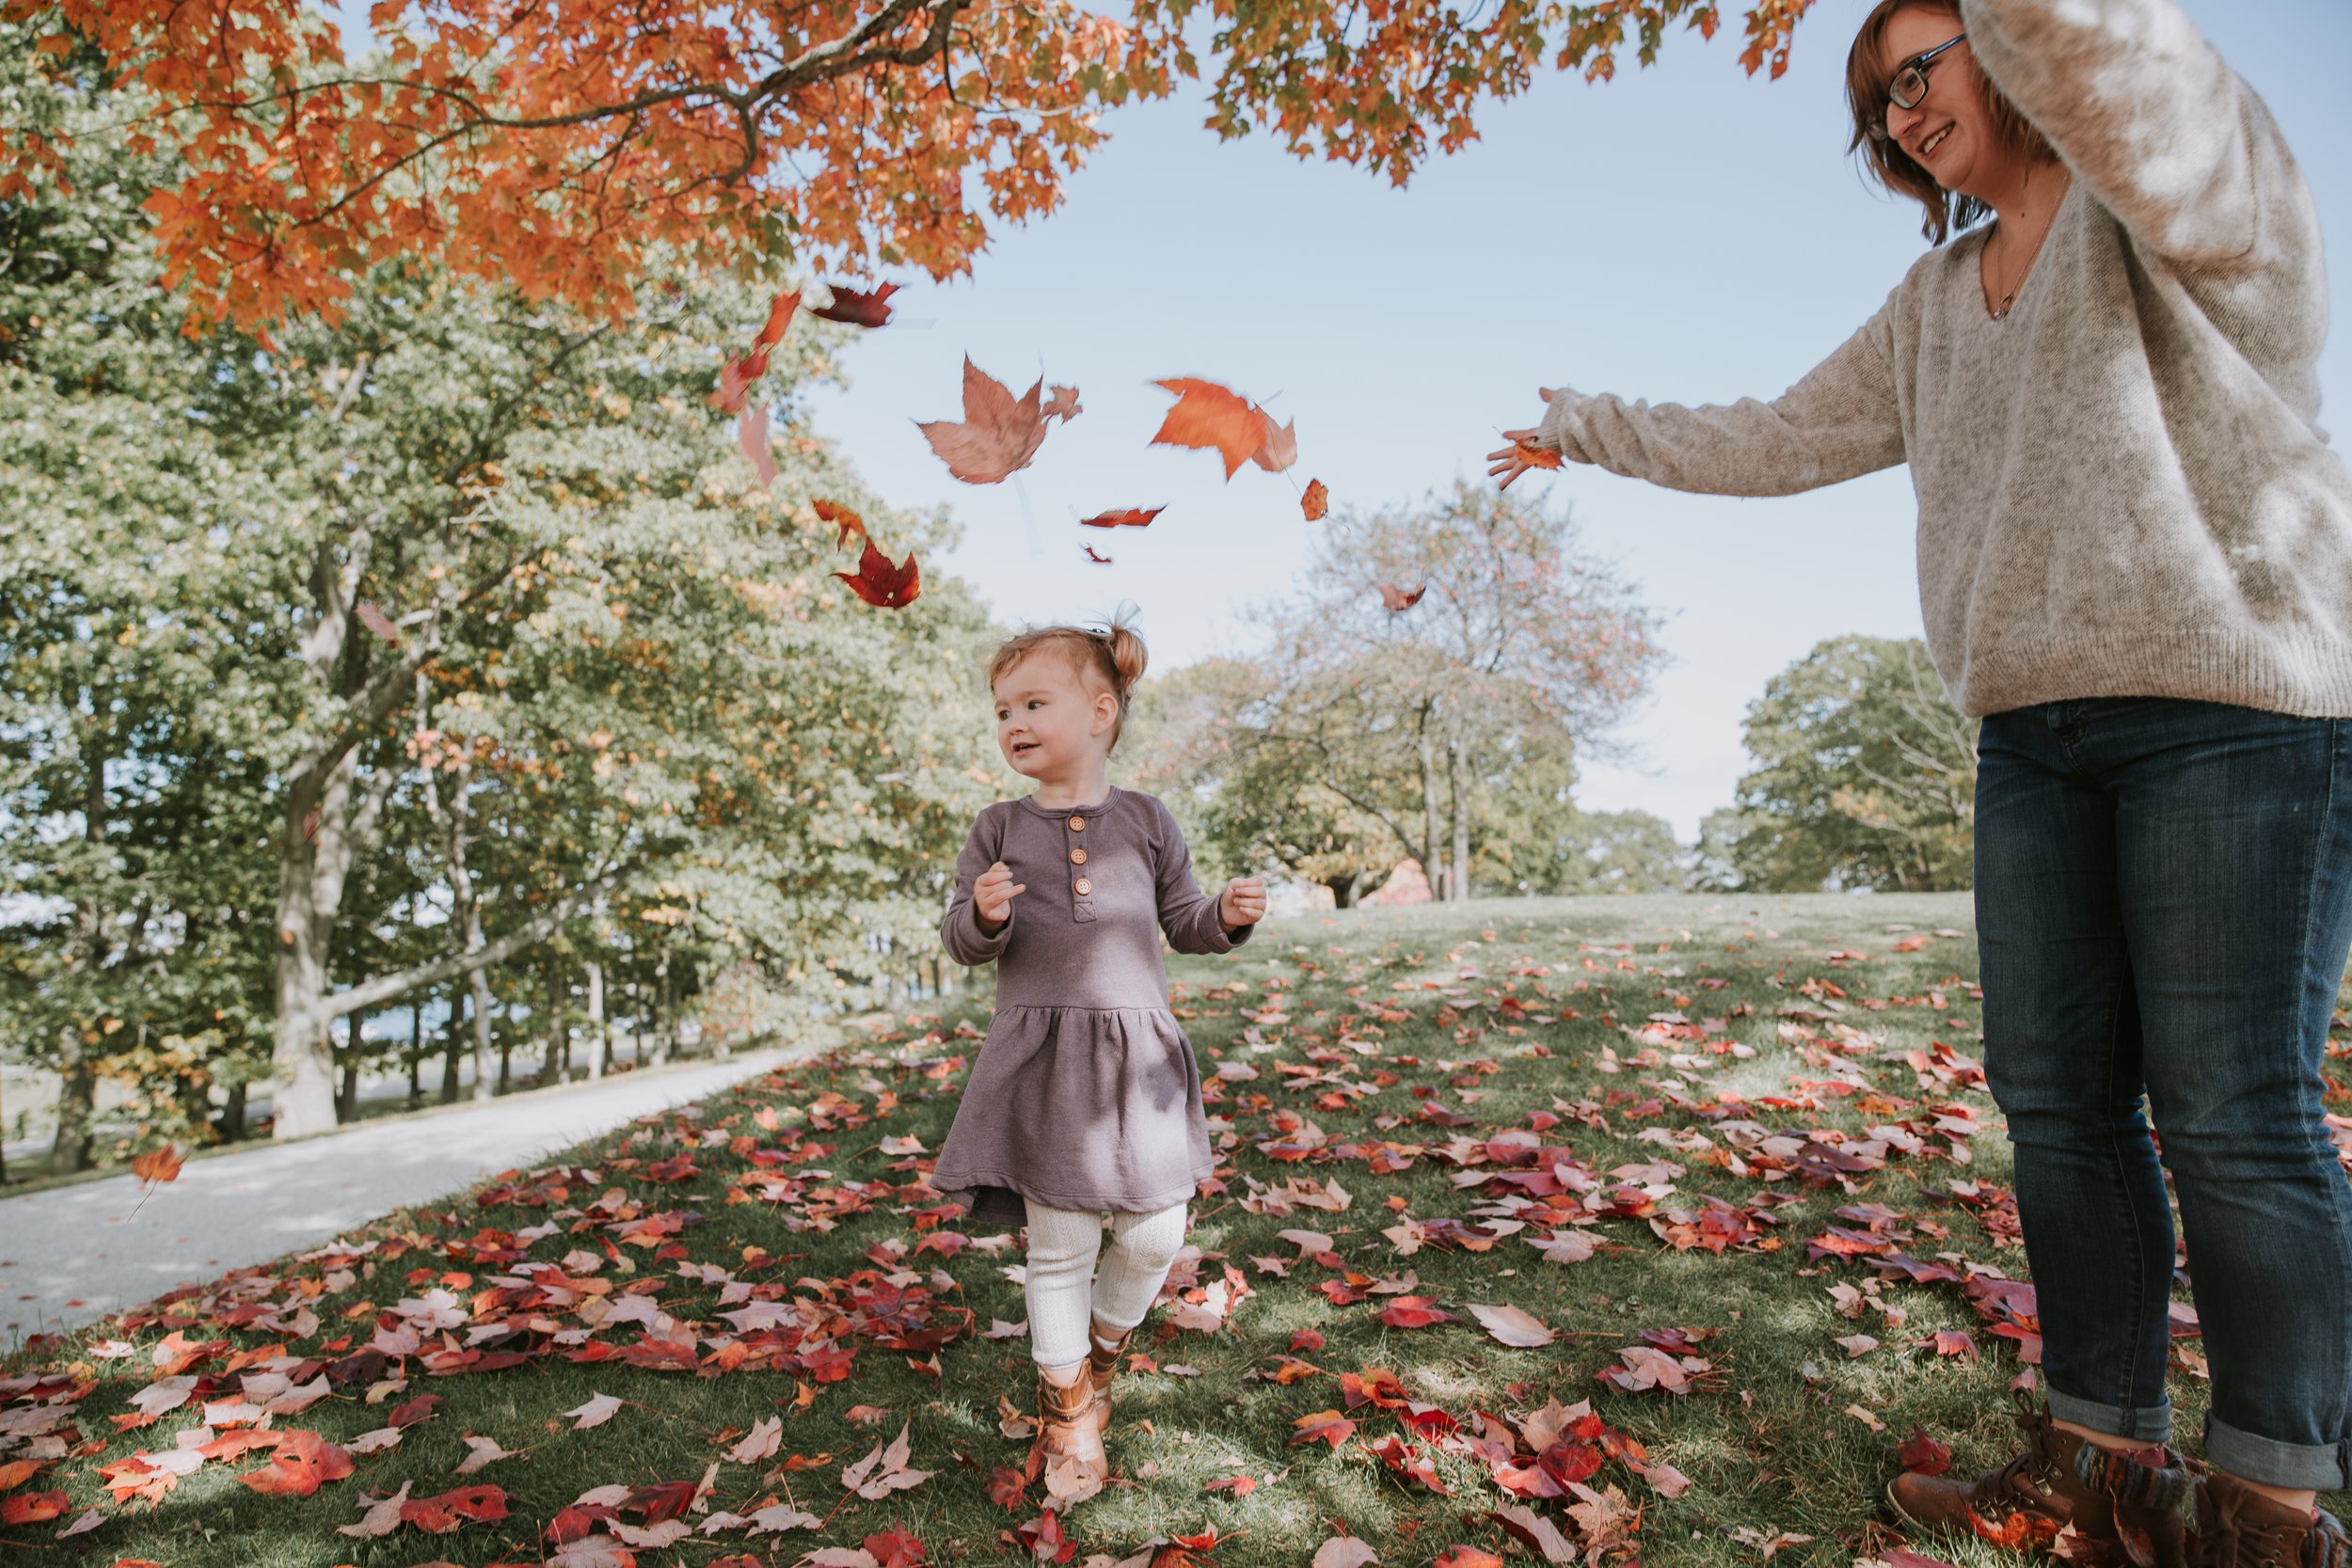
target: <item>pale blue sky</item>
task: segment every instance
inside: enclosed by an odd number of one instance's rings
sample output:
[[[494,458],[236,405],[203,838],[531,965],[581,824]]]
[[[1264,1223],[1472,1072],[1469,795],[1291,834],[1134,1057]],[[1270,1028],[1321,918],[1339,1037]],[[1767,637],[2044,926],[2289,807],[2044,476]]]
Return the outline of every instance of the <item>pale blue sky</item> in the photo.
[[[1293,161],[1262,135],[1225,145],[1201,129],[1199,100],[1122,110],[1107,119],[1111,145],[1073,180],[1059,214],[1002,235],[970,278],[944,288],[910,278],[897,325],[864,336],[844,358],[851,388],[814,399],[815,420],[893,502],[952,505],[966,536],[940,564],[969,579],[1007,620],[1089,617],[1134,599],[1156,660],[1176,663],[1251,646],[1250,605],[1285,592],[1316,527],[1301,522],[1292,480],[1325,479],[1337,504],[1397,502],[1473,474],[1501,427],[1534,422],[1540,384],[1692,402],[1777,393],[1867,318],[1921,249],[1915,213],[1867,189],[1843,151],[1842,59],[1867,0],[1821,0],[1799,31],[1793,67],[1779,83],[1745,78],[1727,41],[1672,36],[1658,66],[1598,87],[1558,76],[1482,119],[1483,142],[1426,167],[1405,192],[1348,166]],[[1574,467],[1523,481],[1575,507],[1591,547],[1616,560],[1668,619],[1663,637],[1676,660],[1625,736],[1641,753],[1631,767],[1586,766],[1578,797],[1587,807],[1651,809],[1688,839],[1744,770],[1740,720],[1769,676],[1828,634],[1918,635],[1911,486],[1902,468],[1796,499],[1689,498]],[[2352,296],[2352,183],[2340,158],[2352,140],[2343,71],[2352,64],[2352,7],[2338,0],[2191,0],[2185,8],[2273,106],[2299,154],[2336,246],[2329,259],[2339,299]],[[956,416],[963,353],[1019,390],[1041,372],[1081,388],[1087,413],[1054,433],[1017,483],[973,487],[950,479],[910,421]],[[1296,419],[1302,458],[1289,475],[1246,468],[1228,485],[1214,456],[1146,446],[1169,399],[1149,381],[1180,372],[1216,377]],[[1073,521],[1107,506],[1168,505],[1149,531],[1081,531]],[[2352,364],[2337,333],[2323,372],[2333,412],[2352,401]],[[1081,532],[1116,562],[1098,568],[1080,554]]]

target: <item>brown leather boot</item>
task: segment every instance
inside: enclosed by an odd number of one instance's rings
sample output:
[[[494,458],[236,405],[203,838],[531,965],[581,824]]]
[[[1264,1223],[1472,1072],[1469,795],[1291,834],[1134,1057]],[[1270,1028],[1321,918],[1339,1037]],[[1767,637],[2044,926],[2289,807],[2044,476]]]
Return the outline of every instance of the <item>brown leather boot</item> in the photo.
[[[2265,1497],[2225,1472],[2209,1472],[2196,1490],[2197,1526],[2189,1544],[2189,1561],[2197,1568],[2344,1568],[2352,1562],[2352,1546],[2341,1523],[2324,1511],[2296,1509]]]
[[[1094,1496],[1107,1481],[1108,1465],[1099,1431],[1092,1418],[1093,1391],[1090,1378],[1083,1370],[1069,1386],[1057,1385],[1041,1374],[1038,1390],[1038,1432],[1025,1468],[1025,1478],[1032,1483],[1043,1476],[1049,1493],[1068,1506]]]
[[[2021,1392],[2015,1420],[2027,1440],[2027,1449],[2000,1467],[1972,1480],[1906,1473],[1888,1486],[1888,1500],[1896,1514],[1915,1525],[1973,1536],[1979,1519],[1988,1530],[2006,1532],[2021,1514],[2037,1544],[2044,1544],[2070,1524],[2081,1537],[2117,1544],[2138,1568],[2180,1568],[2185,1561],[2185,1522],[2180,1511],[2191,1485],[2188,1472],[2168,1454],[2164,1465],[2148,1465],[2101,1449],[2074,1433],[2061,1431]]]
[[[1112,1410],[1111,1386],[1119,1366],[1135,1333],[1135,1328],[1120,1331],[1110,1329],[1098,1320],[1091,1320],[1088,1376],[1092,1392],[1091,1415],[1098,1433],[1106,1433]]]

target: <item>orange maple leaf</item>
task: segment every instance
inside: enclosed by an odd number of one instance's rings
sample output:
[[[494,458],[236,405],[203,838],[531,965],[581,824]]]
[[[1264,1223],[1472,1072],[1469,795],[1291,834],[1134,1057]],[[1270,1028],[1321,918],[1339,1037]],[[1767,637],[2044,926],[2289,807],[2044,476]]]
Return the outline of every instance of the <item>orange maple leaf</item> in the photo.
[[[1227,480],[1268,442],[1268,423],[1257,405],[1219,384],[1189,376],[1156,380],[1153,384],[1177,394],[1179,402],[1169,409],[1150,443],[1217,450],[1225,462]]]
[[[1132,508],[1104,512],[1080,520],[1080,526],[1109,529],[1124,526],[1146,526],[1164,510],[1163,506],[1147,509]]]
[[[1524,441],[1514,442],[1515,455],[1525,467],[1551,470],[1561,469],[1563,463],[1562,453],[1550,449],[1534,446]]]
[[[1311,481],[1301,498],[1302,512],[1305,520],[1311,522],[1323,519],[1327,514],[1328,492],[1323,481],[1316,479]]]
[[[739,419],[738,439],[739,448],[754,468],[762,488],[771,483],[778,472],[770,448],[768,413],[765,406],[746,407]]]
[[[1089,545],[1082,545],[1082,549],[1090,562],[1100,564],[1108,564],[1113,563],[1113,558],[1100,554]]]
[[[979,371],[966,356],[963,373],[963,421],[918,421],[918,427],[955,477],[971,483],[993,483],[1028,465],[1044,438],[1047,427],[1041,406],[1041,378],[1020,400],[1014,400],[1006,386]]]
[[[834,573],[866,602],[880,608],[902,608],[913,602],[920,594],[919,574],[914,555],[911,551],[903,563],[895,566],[867,535],[857,573]]]
[[[147,1183],[159,1184],[175,1180],[182,1172],[183,1158],[173,1146],[167,1144],[159,1148],[148,1151],[135,1158],[131,1164],[132,1172]]]
[[[1049,398],[1044,409],[1046,417],[1058,417],[1066,422],[1083,411],[1078,401],[1078,389],[1073,387],[1057,384],[1049,388]]]
[[[852,536],[868,536],[861,516],[857,512],[828,499],[818,499],[813,502],[813,509],[819,520],[837,523],[838,527],[836,548],[845,547]]]
[[[1279,427],[1274,424],[1270,416],[1260,408],[1259,412],[1263,432],[1261,443],[1252,454],[1252,461],[1268,471],[1282,471],[1296,462],[1297,445],[1294,420]]]
[[[1427,591],[1425,585],[1408,591],[1385,583],[1376,586],[1384,606],[1392,613],[1400,613],[1417,604]]]

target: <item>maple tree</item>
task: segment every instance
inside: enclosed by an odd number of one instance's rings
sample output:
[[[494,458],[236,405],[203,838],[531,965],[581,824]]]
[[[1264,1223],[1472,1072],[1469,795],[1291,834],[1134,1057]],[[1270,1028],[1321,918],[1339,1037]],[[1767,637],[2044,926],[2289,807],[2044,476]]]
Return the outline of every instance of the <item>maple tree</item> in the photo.
[[[1333,8],[1298,0],[1248,8],[1232,0],[1136,0],[1120,16],[1062,0],[866,0],[848,5],[596,1],[557,10],[510,11],[475,0],[428,7],[379,0],[368,14],[375,44],[354,59],[331,12],[290,0],[233,8],[229,0],[10,0],[6,11],[52,73],[116,80],[146,100],[123,132],[134,151],[183,148],[186,169],[150,198],[169,280],[185,287],[192,315],[252,329],[305,312],[340,312],[369,266],[398,260],[516,287],[524,297],[609,315],[634,308],[633,283],[671,251],[721,269],[777,259],[916,268],[941,278],[965,270],[996,224],[1051,212],[1068,176],[1104,137],[1104,110],[1168,93],[1212,56],[1209,127],[1229,138],[1262,126],[1292,151],[1368,166],[1401,184],[1432,153],[1467,145],[1481,103],[1523,92],[1545,65],[1605,80],[1629,44],[1646,65],[1673,23],[1712,37],[1726,16],[1718,0],[1613,0],[1508,8],[1470,19],[1434,7]],[[34,118],[0,132],[0,200],[60,175],[69,133]],[[1744,11],[1746,70],[1779,73],[1808,0],[1755,0]]]

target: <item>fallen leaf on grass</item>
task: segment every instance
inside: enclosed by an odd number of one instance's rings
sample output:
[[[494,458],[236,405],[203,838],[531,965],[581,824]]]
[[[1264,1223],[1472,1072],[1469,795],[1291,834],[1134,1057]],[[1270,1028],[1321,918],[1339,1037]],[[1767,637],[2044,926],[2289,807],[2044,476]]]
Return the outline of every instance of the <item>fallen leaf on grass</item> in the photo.
[[[780,1418],[771,1417],[756,1420],[751,1432],[726,1451],[726,1457],[735,1464],[755,1465],[773,1456],[780,1449],[782,1423]]]
[[[1311,1568],[1364,1568],[1380,1560],[1377,1553],[1368,1542],[1357,1537],[1344,1535],[1329,1538],[1319,1547],[1311,1560]]]
[[[1502,1559],[1477,1547],[1467,1544],[1458,1544],[1448,1548],[1432,1560],[1432,1568],[1506,1568]]]
[[[563,1418],[573,1419],[575,1431],[586,1430],[605,1424],[626,1402],[611,1395],[596,1394],[581,1405],[562,1413]]]
[[[1434,1297],[1420,1295],[1401,1295],[1392,1299],[1378,1314],[1382,1323],[1394,1328],[1418,1328],[1454,1320],[1454,1315],[1437,1307]]]
[[[514,1457],[513,1451],[504,1449],[494,1438],[469,1433],[463,1435],[462,1440],[469,1448],[468,1455],[454,1467],[453,1473],[461,1476],[471,1474],[498,1460]]]
[[[1925,1476],[1941,1476],[1950,1468],[1951,1455],[1948,1447],[1915,1427],[1913,1433],[1897,1447],[1897,1459],[1906,1471]]]
[[[1295,1418],[1294,1422],[1295,1433],[1291,1441],[1292,1447],[1317,1441],[1327,1442],[1334,1449],[1357,1430],[1357,1422],[1336,1411],[1324,1410]]]
[[[1546,1563],[1561,1564],[1576,1562],[1579,1554],[1575,1545],[1552,1522],[1522,1505],[1511,1505],[1490,1512],[1487,1515],[1515,1539],[1538,1553]]]
[[[893,1491],[913,1488],[934,1474],[906,1467],[910,1453],[909,1425],[903,1425],[901,1433],[885,1447],[879,1444],[868,1456],[841,1471],[841,1482],[845,1488],[869,1500],[878,1500]]]
[[[62,1516],[70,1507],[68,1496],[62,1489],[12,1496],[0,1504],[0,1524],[18,1526],[47,1521]]]
[[[1552,1343],[1556,1337],[1541,1321],[1518,1307],[1508,1306],[1490,1306],[1472,1304],[1469,1309],[1486,1328],[1488,1334],[1500,1343],[1516,1348],[1539,1348]]]
[[[1047,426],[1040,401],[1042,382],[1035,383],[1022,398],[1015,400],[1007,387],[980,371],[965,356],[962,392],[964,415],[962,421],[918,421],[918,428],[955,478],[973,483],[996,483],[1030,463],[1045,436]]]
[[[316,1433],[295,1430],[279,1433],[268,1466],[239,1478],[245,1485],[262,1495],[310,1497],[324,1483],[348,1477],[355,1469],[347,1451],[338,1446],[326,1443]]]

